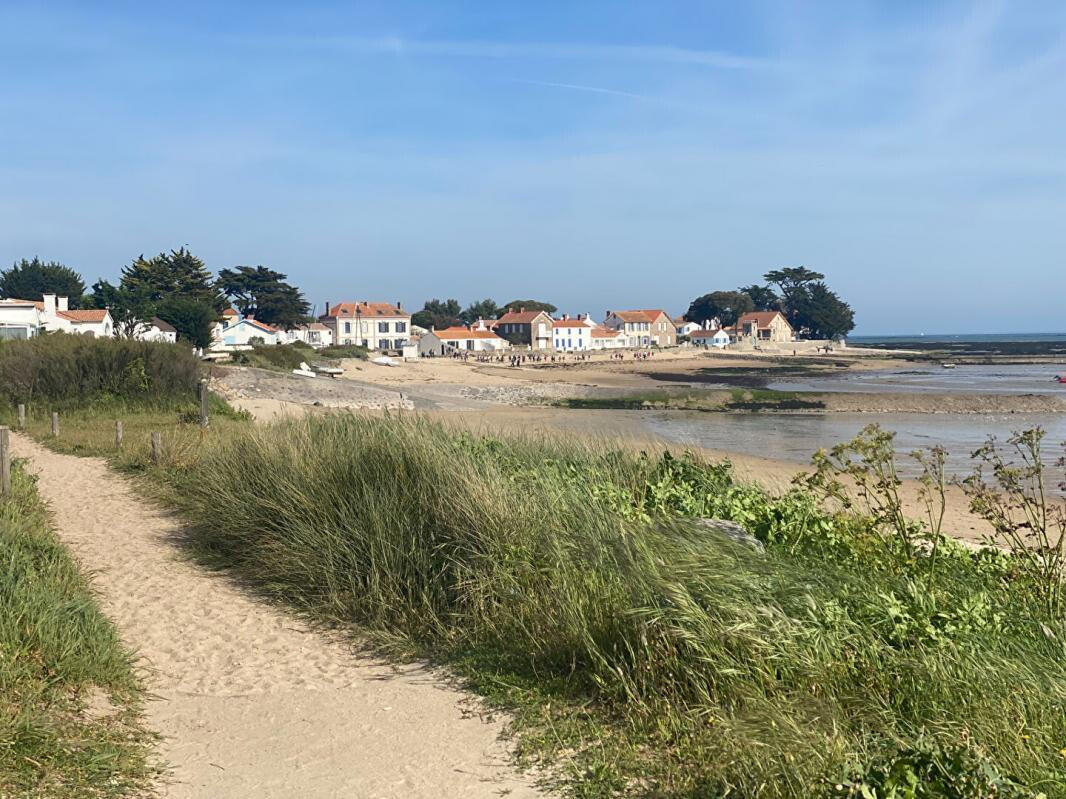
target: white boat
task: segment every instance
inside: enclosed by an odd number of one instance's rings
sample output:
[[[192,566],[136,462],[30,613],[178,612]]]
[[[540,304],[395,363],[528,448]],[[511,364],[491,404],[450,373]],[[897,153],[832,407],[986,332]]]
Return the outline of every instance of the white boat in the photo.
[[[291,370],[294,375],[302,376],[312,378],[316,377],[315,372],[311,370],[307,363],[301,361],[300,368]]]
[[[942,368],[949,369],[953,369],[957,366],[956,365],[955,363],[946,362],[941,364]]]

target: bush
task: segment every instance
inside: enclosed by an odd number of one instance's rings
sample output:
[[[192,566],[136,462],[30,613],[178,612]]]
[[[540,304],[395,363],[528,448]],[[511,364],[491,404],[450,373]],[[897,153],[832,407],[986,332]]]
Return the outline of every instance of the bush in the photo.
[[[185,345],[108,338],[102,339],[56,332],[21,341],[0,341],[0,405],[14,406],[19,403],[49,407],[80,406],[116,401],[138,404],[169,404],[194,400],[200,375],[200,362]]]
[[[585,795],[710,796],[769,797],[833,795],[849,786],[867,786],[863,796],[903,796],[900,770],[933,775],[952,789],[936,796],[982,797],[995,779],[1019,795],[1066,796],[1066,673],[1066,626],[1059,617],[1034,617],[1024,595],[1031,588],[1008,554],[942,542],[935,571],[922,551],[891,552],[899,544],[859,516],[828,513],[798,489],[780,499],[734,482],[728,466],[711,466],[696,459],[604,452],[550,441],[489,439],[456,433],[425,420],[331,415],[281,423],[215,442],[188,468],[167,473],[169,495],[194,524],[194,538],[207,558],[235,569],[264,593],[327,621],[355,625],[385,649],[449,660],[483,690],[515,707],[528,733],[523,750],[570,764],[571,787]],[[709,514],[742,522],[767,545],[764,555],[690,521]],[[943,766],[936,753],[948,753],[956,765]]]
[[[356,359],[367,360],[370,352],[364,347],[352,345],[331,345],[318,351],[321,357],[331,359],[354,358]]]
[[[294,344],[278,345],[269,345],[263,344],[253,346],[252,350],[242,350],[234,351],[231,355],[232,361],[237,364],[269,369],[288,371],[299,368],[301,363],[309,361],[313,353],[304,348]]]

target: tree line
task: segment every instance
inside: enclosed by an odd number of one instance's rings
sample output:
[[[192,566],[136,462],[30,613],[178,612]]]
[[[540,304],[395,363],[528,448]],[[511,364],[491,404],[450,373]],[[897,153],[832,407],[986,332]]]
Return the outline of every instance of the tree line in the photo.
[[[0,297],[40,301],[45,293],[66,296],[72,309],[108,308],[120,336],[133,336],[139,324],[157,317],[175,328],[179,337],[201,347],[210,346],[213,326],[225,308],[232,305],[241,313],[278,328],[289,329],[309,321],[310,306],[299,289],[287,282],[287,275],[263,266],[236,266],[231,269],[221,269],[215,277],[201,259],[184,247],[147,258],[142,254],[124,267],[117,285],[100,278],[87,293],[80,273],[58,262],[22,259],[6,270],[0,270]]]
[[[755,284],[741,287],[733,291],[715,291],[701,296],[692,301],[684,317],[687,321],[699,323],[716,320],[724,327],[733,326],[742,315],[755,311],[780,311],[800,336],[821,339],[836,339],[847,335],[855,327],[853,308],[826,285],[824,274],[799,266],[772,270],[763,275],[767,285]]]
[[[412,324],[428,329],[441,329],[461,325],[472,325],[479,319],[495,319],[504,313],[522,308],[528,311],[536,310],[552,314],[559,309],[551,303],[529,299],[525,300],[517,299],[500,306],[494,300],[486,298],[469,303],[464,309],[457,299],[430,299],[425,302],[422,309],[412,314]]]

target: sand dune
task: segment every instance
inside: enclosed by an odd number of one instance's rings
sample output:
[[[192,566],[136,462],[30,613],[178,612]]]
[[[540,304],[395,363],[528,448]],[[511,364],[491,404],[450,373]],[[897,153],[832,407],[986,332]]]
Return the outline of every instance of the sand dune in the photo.
[[[137,496],[124,478],[109,470],[104,461],[56,454],[19,435],[14,438],[15,455],[31,458],[42,494],[52,506],[59,535],[92,576],[104,609],[149,671],[148,687],[155,697],[147,706],[149,725],[163,736],[162,755],[173,769],[161,791],[168,798],[302,797],[529,797],[537,795],[529,780],[507,768],[507,750],[499,740],[502,723],[485,718],[476,699],[446,686],[440,677],[419,666],[397,670],[353,653],[349,647],[246,595],[225,577],[185,561],[180,546],[180,528],[174,519]]]

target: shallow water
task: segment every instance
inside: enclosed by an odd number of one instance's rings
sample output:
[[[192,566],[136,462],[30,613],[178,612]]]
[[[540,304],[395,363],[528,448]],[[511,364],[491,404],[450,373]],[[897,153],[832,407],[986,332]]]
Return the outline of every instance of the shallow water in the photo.
[[[835,413],[829,414],[713,413],[681,411],[644,412],[641,419],[651,432],[673,442],[807,464],[815,451],[852,438],[866,425],[876,423],[896,434],[896,452],[905,453],[939,444],[948,450],[947,468],[955,476],[966,476],[973,468],[972,454],[991,434],[1004,441],[1012,432],[1039,426],[1047,430],[1043,458],[1049,466],[1063,454],[1062,442],[1066,441],[1066,414],[920,414],[916,413],[866,414]],[[904,476],[917,476],[921,469],[912,458],[898,457],[898,470]]]
[[[786,391],[810,391],[876,393],[916,393],[935,392],[960,394],[975,393],[1000,394],[1060,394],[1066,398],[1066,384],[1057,383],[1054,379],[1057,375],[1066,374],[1066,364],[1023,364],[1019,365],[960,365],[950,370],[937,365],[917,365],[903,369],[845,372],[828,374],[823,377],[810,377],[780,380],[768,383],[767,388]]]

